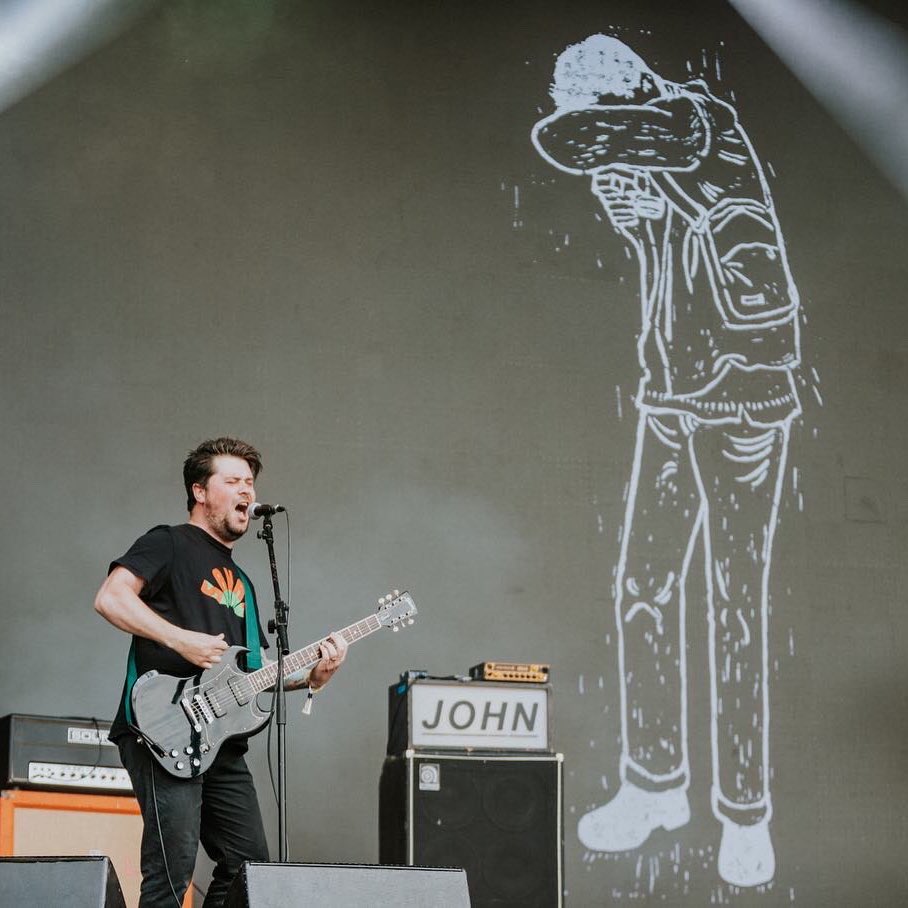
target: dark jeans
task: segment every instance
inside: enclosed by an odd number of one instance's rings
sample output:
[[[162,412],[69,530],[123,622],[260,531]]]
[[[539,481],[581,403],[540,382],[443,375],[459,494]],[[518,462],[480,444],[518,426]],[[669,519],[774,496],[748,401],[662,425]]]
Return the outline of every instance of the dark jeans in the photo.
[[[142,882],[140,908],[177,908],[190,883],[200,842],[211,860],[216,864],[203,908],[219,908],[223,903],[231,881],[244,861],[268,861],[267,843],[253,781],[244,759],[247,742],[234,740],[226,742],[209,768],[202,776],[192,780],[177,779],[161,768],[132,733],[118,741],[122,761],[130,776],[141,810],[144,826],[141,850]]]

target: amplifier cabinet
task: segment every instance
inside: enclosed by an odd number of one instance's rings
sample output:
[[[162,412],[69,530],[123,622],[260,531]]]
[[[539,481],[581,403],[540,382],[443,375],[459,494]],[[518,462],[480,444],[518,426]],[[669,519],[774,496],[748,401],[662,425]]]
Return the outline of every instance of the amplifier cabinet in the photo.
[[[0,719],[0,788],[32,788],[42,790],[77,791],[119,794],[132,794],[132,789],[128,776],[122,765],[118,749],[108,738],[110,723],[89,718],[40,716],[19,714],[9,714]]]
[[[133,797],[62,792],[7,790],[0,792],[0,855],[20,857],[31,856],[108,856],[114,866],[128,908],[137,907],[141,882],[140,849],[143,826],[138,803]],[[184,899],[183,908],[190,908],[192,900],[191,889]],[[69,904],[61,900],[50,904]],[[61,873],[65,872],[65,866],[61,865]],[[0,897],[0,905],[7,906]]]
[[[409,682],[403,680],[389,688],[388,755],[399,755],[408,750],[435,752],[449,750],[456,752],[472,751],[495,752],[552,752],[551,705],[551,685],[505,682],[420,679]]]
[[[465,868],[472,908],[552,908],[563,905],[563,756],[559,754],[460,755],[409,751],[385,759],[380,785],[379,824],[379,859],[382,864]]]
[[[106,855],[111,858],[128,904],[136,906],[141,879],[139,857],[142,823],[138,805],[134,798],[67,793],[28,791],[3,791],[0,795],[0,854],[15,856],[39,856],[43,855],[74,856]]]

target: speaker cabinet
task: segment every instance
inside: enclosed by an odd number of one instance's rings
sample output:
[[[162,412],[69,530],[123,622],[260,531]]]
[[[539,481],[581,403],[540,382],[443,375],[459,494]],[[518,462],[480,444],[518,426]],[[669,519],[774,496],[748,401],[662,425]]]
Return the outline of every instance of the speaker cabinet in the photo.
[[[225,908],[286,908],[293,905],[323,905],[345,908],[470,908],[466,878],[463,870],[455,870],[359,865],[272,864],[247,862],[232,883],[225,902]]]
[[[563,755],[462,755],[407,752],[403,755],[385,759],[380,786],[380,863],[461,867],[466,869],[472,908],[552,908],[563,905],[562,782]]]
[[[66,906],[70,908],[126,908],[116,873],[107,857],[82,858],[62,857],[40,857],[12,858],[0,858],[0,904],[7,906]]]

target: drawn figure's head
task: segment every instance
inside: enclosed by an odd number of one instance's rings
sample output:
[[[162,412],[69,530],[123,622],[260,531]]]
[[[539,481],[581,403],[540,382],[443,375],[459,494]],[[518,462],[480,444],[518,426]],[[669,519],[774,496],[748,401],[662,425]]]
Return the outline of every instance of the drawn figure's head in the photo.
[[[665,85],[662,79],[650,69],[644,60],[619,39],[601,34],[595,34],[565,49],[557,59],[549,93],[560,110],[577,110],[600,104],[614,104],[623,102],[640,103],[663,93]]]

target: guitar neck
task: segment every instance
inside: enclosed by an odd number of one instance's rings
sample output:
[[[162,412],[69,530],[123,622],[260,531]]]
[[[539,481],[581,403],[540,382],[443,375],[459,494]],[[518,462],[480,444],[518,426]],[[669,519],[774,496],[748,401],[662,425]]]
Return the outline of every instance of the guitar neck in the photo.
[[[310,668],[320,661],[319,649],[322,641],[319,640],[291,653],[284,657],[283,668],[283,675],[285,679],[296,672]],[[380,629],[382,625],[377,616],[371,615],[360,621],[350,625],[338,632],[348,645],[364,638]],[[260,693],[274,686],[278,675],[278,666],[275,661],[246,676],[256,691]]]

